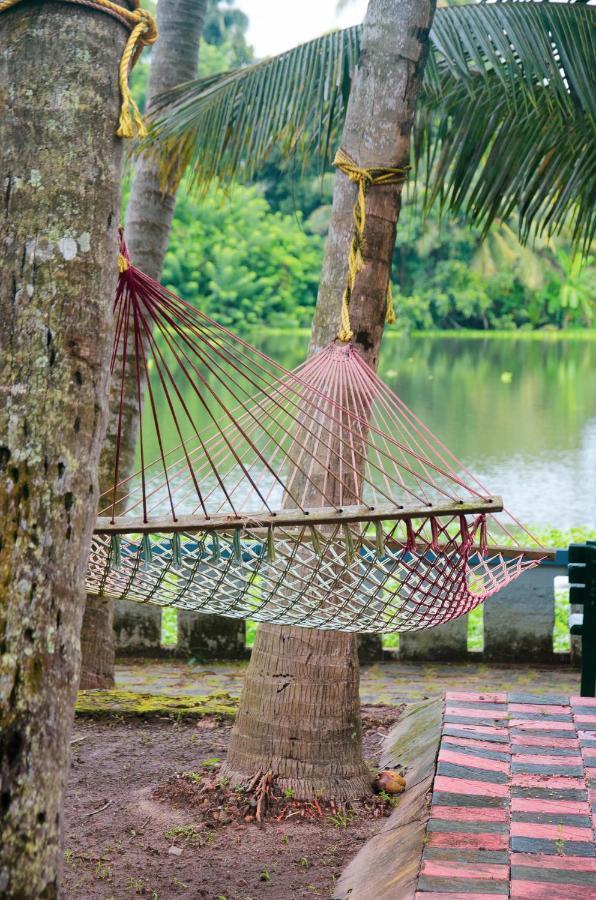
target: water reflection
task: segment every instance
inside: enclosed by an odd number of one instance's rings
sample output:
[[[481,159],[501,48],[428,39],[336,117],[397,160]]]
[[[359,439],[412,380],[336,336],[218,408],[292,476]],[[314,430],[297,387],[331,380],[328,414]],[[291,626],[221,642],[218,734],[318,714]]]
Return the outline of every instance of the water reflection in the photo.
[[[596,526],[596,341],[560,340],[489,339],[391,336],[384,340],[379,371],[383,378],[445,444],[494,492],[502,494],[509,509],[528,526],[567,528],[573,526]],[[309,338],[301,334],[275,335],[264,333],[250,337],[253,344],[290,370],[303,360]]]
[[[526,524],[564,528],[583,525],[596,528],[596,341],[545,340],[418,337],[387,337],[383,344],[379,373],[441,440],[490,488],[503,495],[510,510]],[[304,352],[305,337],[262,337],[258,347],[288,367],[298,364]]]

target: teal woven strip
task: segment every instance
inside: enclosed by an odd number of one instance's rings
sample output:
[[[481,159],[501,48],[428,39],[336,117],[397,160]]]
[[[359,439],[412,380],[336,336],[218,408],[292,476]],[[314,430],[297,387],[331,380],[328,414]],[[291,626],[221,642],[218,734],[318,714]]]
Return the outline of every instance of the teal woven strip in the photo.
[[[171,542],[172,558],[173,562],[173,566],[177,568],[181,568],[182,564],[181,544],[179,532],[175,532],[172,537]]]
[[[121,536],[118,534],[111,534],[111,541],[110,568],[116,570],[120,569],[122,565],[121,540]]]
[[[237,563],[241,563],[242,561],[241,533],[239,528],[234,529],[232,545],[233,545],[233,555],[234,559]]]
[[[151,540],[149,534],[145,533],[142,538],[143,569],[147,571],[149,570],[153,557],[152,549],[151,544]]]

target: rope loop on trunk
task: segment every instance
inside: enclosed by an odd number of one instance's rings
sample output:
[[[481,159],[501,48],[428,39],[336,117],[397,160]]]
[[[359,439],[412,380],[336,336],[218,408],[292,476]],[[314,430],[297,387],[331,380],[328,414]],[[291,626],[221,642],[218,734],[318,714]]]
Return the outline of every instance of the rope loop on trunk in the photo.
[[[128,81],[130,72],[136,63],[144,47],[155,43],[158,37],[157,27],[154,19],[149,11],[138,8],[139,0],[130,0],[135,8],[129,9],[109,0],[60,0],[96,9],[110,15],[130,30],[130,34],[121,57],[119,68],[119,84],[121,96],[121,105],[118,128],[115,135],[123,138],[144,137],[146,133],[146,128],[139,110],[130,90]],[[23,0],[0,0],[0,13],[5,12],[19,4]]]
[[[357,274],[363,270],[365,265],[362,253],[366,220],[366,194],[370,186],[393,184],[401,184],[406,180],[408,167],[393,167],[383,166],[361,167],[343,150],[339,149],[332,163],[349,178],[358,188],[357,198],[353,208],[353,217],[354,229],[348,257],[348,281],[342,298],[341,315],[341,326],[337,336],[340,341],[349,342],[353,336],[349,313],[349,304],[355,285]],[[392,324],[395,320],[390,282],[389,282],[387,296],[386,321]]]

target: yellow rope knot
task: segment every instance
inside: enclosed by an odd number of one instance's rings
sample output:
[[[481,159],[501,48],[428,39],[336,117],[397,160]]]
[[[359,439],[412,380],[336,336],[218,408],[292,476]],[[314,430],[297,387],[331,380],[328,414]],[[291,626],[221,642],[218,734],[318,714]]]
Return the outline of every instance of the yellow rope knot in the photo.
[[[119,81],[122,101],[118,128],[115,135],[123,138],[144,137],[147,133],[143,119],[130,90],[128,79],[130,72],[136,63],[144,47],[155,43],[158,37],[157,27],[152,15],[146,10],[136,9],[132,11],[126,10],[125,16],[132,25],[132,29],[122,55],[119,68]],[[93,0],[101,5],[108,4],[112,5],[109,0]]]
[[[159,38],[155,20],[149,11],[138,8],[139,0],[132,0],[135,9],[129,9],[109,0],[65,0],[107,13],[130,29],[130,34],[124,49],[119,66],[119,82],[121,97],[121,107],[118,128],[115,135],[123,138],[142,137],[146,136],[146,129],[139,109],[131,93],[128,81],[130,72],[136,63],[144,46],[153,44]],[[23,0],[0,0],[0,13],[7,11],[19,4]]]
[[[336,154],[333,164],[349,178],[358,188],[357,198],[353,208],[354,230],[348,258],[348,282],[342,298],[341,317],[341,326],[337,336],[342,342],[349,342],[353,336],[350,323],[349,304],[355,285],[357,274],[363,270],[365,265],[362,253],[366,220],[366,194],[369,186],[388,184],[402,184],[407,174],[407,167],[396,167],[376,166],[365,168],[359,166],[340,148]],[[386,321],[393,323],[395,319],[390,282],[388,287]]]

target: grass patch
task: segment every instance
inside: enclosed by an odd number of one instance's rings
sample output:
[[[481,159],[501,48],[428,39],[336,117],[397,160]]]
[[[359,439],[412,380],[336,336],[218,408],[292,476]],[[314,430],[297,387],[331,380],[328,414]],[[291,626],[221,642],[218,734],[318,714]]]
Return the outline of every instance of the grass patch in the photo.
[[[170,716],[175,717],[201,717],[209,715],[231,718],[235,716],[239,700],[226,692],[219,692],[203,696],[168,696],[119,690],[87,690],[78,692],[75,710],[77,714],[95,717],[113,716],[136,717]]]
[[[440,338],[468,339],[525,340],[543,341],[547,340],[554,341],[568,340],[579,341],[596,341],[596,329],[579,328],[575,329],[557,329],[553,327],[544,329],[487,330],[475,329],[451,329],[447,330],[435,329],[421,331],[415,330],[407,332],[394,328],[386,329],[383,335],[384,339],[391,339],[407,337]],[[278,327],[267,327],[259,328],[253,327],[247,331],[247,335],[257,335],[261,338],[271,336],[297,336],[309,338],[311,334],[311,328],[290,327],[286,328]]]
[[[382,644],[383,648],[392,649],[396,650],[399,649],[400,643],[400,633],[388,633],[381,636]]]
[[[258,623],[251,619],[247,619],[245,623],[245,638],[247,648],[253,648],[256,632],[258,627]]]
[[[555,653],[561,653],[570,652],[571,646],[571,638],[569,630],[569,616],[570,612],[569,595],[569,588],[562,577],[555,579],[555,615],[553,637],[553,649]],[[562,586],[559,582],[563,582]]]
[[[178,609],[171,607],[164,607],[161,611],[161,645],[164,647],[176,647],[178,642]]]
[[[467,650],[473,652],[483,651],[484,647],[484,608],[482,603],[469,612],[467,623],[468,628],[467,633]]]
[[[520,330],[480,330],[466,329],[413,331],[409,332],[408,336],[431,338],[477,339],[549,341],[596,341],[596,329],[573,329],[563,330],[552,328],[554,329]],[[403,336],[403,332],[395,332],[388,329],[384,334],[384,338],[390,336]]]

